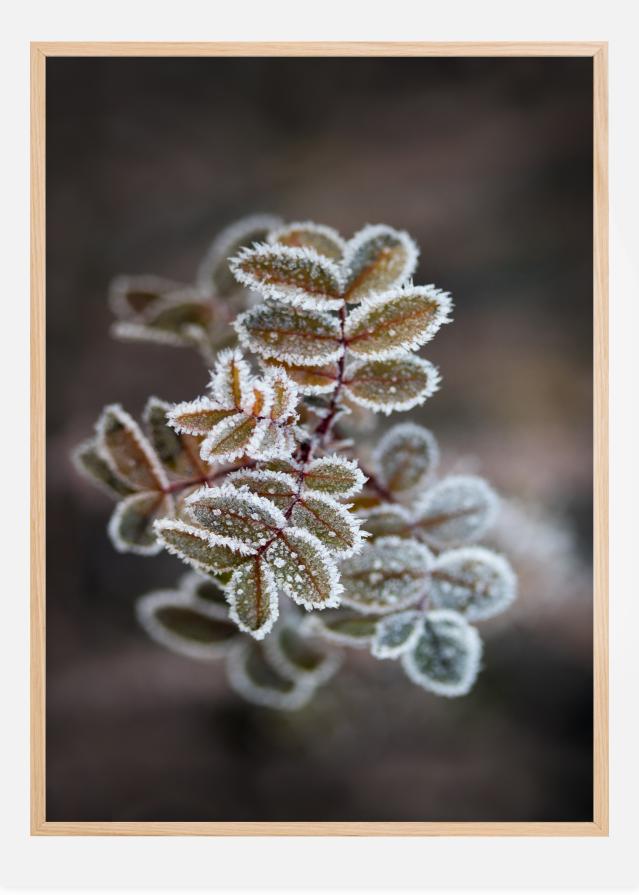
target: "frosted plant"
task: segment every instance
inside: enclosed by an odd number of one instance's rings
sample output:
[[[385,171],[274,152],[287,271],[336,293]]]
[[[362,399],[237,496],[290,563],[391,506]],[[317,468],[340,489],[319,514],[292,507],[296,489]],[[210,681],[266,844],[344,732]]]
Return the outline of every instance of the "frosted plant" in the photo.
[[[344,646],[367,649],[375,659],[397,659],[410,680],[437,695],[458,696],[470,691],[480,668],[482,644],[474,624],[504,611],[516,597],[516,578],[506,558],[477,544],[495,520],[498,500],[490,485],[476,475],[436,477],[440,451],[431,431],[409,422],[394,426],[378,441],[369,469],[363,467],[356,430],[373,416],[412,409],[434,395],[441,381],[436,366],[416,354],[450,319],[452,299],[439,288],[412,284],[419,252],[409,235],[384,225],[366,226],[347,242],[331,227],[260,217],[240,222],[215,240],[192,287],[179,287],[154,277],[117,278],[111,291],[116,336],[198,347],[212,367],[206,393],[174,405],[149,398],[140,426],[118,404],[104,408],[93,436],[76,450],[75,463],[117,501],[107,530],[117,550],[147,555],[166,550],[191,568],[175,588],[149,593],[137,602],[138,621],[152,639],[177,653],[199,661],[224,659],[230,685],[250,702],[278,709],[298,709],[337,671]],[[223,326],[234,315],[233,329]]]

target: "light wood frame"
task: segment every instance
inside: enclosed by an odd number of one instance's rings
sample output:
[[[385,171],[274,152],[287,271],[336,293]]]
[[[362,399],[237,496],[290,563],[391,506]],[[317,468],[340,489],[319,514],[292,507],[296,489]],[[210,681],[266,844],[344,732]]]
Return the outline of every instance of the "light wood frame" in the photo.
[[[542,43],[383,43],[379,42],[281,43],[85,43],[40,42],[31,44],[31,593],[30,616],[31,676],[31,834],[36,835],[181,835],[252,836],[256,835],[331,836],[608,836],[608,142],[607,42]],[[45,112],[46,58],[57,57],[180,57],[285,56],[308,57],[348,56],[477,57],[591,57],[593,61],[593,171],[594,409],[594,639],[593,822],[392,822],[332,822],[322,823],[290,822],[52,822],[46,820],[45,790],[45,258]]]

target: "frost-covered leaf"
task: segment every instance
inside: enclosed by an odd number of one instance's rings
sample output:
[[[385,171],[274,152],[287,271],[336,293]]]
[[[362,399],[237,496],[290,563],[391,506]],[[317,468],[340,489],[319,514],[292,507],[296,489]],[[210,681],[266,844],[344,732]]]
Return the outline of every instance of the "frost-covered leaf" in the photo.
[[[391,537],[384,537],[365,545],[360,554],[341,562],[342,582],[344,588],[343,603],[363,613],[387,613],[410,607],[425,594],[427,577],[433,561],[432,553],[422,544],[414,540]]]
[[[269,418],[274,421],[293,421],[296,417],[295,411],[299,397],[299,391],[296,384],[283,369],[272,369],[266,373],[264,384],[271,394],[271,398],[268,411]]]
[[[334,391],[338,377],[338,366],[334,363],[312,367],[298,365],[287,363],[282,363],[272,357],[261,361],[264,367],[282,369],[296,384],[300,393],[306,395],[316,395],[329,393]]]
[[[264,420],[259,423],[254,437],[247,447],[247,455],[257,460],[267,461],[278,458],[289,458],[295,450],[296,446],[293,427],[284,426]]]
[[[423,618],[423,613],[415,610],[408,610],[381,618],[377,623],[371,649],[373,655],[381,659],[395,659],[415,646],[421,633]]]
[[[161,490],[168,485],[166,476],[157,457],[136,422],[117,403],[104,408],[96,427],[97,434],[96,447],[98,453],[117,477],[136,490]]]
[[[277,243],[291,247],[302,247],[314,249],[318,253],[335,261],[340,261],[345,247],[345,242],[336,230],[327,226],[310,222],[297,222],[284,225],[274,230],[270,233],[268,241],[272,243]]]
[[[161,519],[155,523],[154,529],[159,542],[170,552],[200,571],[218,573],[233,569],[247,560],[253,551],[244,544],[235,540],[229,540],[198,527],[190,525],[181,520]]]
[[[458,613],[447,610],[436,610],[425,615],[421,634],[414,648],[402,655],[401,659],[405,672],[413,682],[436,694],[449,697],[463,696],[470,691],[478,674],[482,650],[481,640],[477,631],[466,622]]]
[[[228,417],[215,425],[201,444],[201,458],[208,463],[225,461],[230,462],[239,458],[250,451],[251,447],[260,441],[263,434],[263,428],[258,429],[258,419],[240,412]]]
[[[410,286],[382,293],[366,299],[350,313],[346,321],[345,334],[349,351],[354,355],[372,360],[382,360],[403,354],[408,350],[415,350],[430,340],[448,319],[451,303],[449,295],[429,286],[415,287]]]
[[[197,660],[214,660],[226,655],[230,644],[240,638],[236,626],[228,620],[226,609],[216,606],[194,605],[188,593],[177,591],[156,591],[141,597],[136,604],[136,615],[141,626],[154,641],[175,652]]]
[[[342,277],[340,269],[335,263],[312,248],[304,247],[291,247],[281,244],[261,244],[249,249],[244,249],[230,261],[231,270],[238,281],[249,288],[260,292],[263,297],[289,302],[300,307],[329,310],[341,307]]]
[[[266,658],[263,643],[250,639],[243,638],[230,649],[227,664],[227,672],[230,685],[240,695],[249,702],[257,705],[279,710],[298,710],[309,702],[315,691],[313,684],[302,677],[292,680],[279,673]]]
[[[303,625],[293,623],[292,619],[285,618],[278,625],[273,633],[264,641],[264,652],[271,665],[284,676],[294,680],[302,678],[316,686],[325,682],[333,676],[340,663],[339,656],[333,651],[325,649],[303,633]]]
[[[218,488],[203,487],[186,499],[187,511],[194,521],[214,534],[225,538],[246,548],[257,549],[265,544],[282,529],[286,527],[286,520],[283,514],[271,501],[245,490],[239,490],[231,485],[224,485]]]
[[[191,435],[185,434],[178,434],[168,423],[167,415],[171,409],[171,405],[152,396],[147,402],[143,416],[144,421],[152,445],[163,466],[180,476],[193,477],[206,471],[199,458],[200,446],[199,439]]]
[[[280,533],[266,553],[266,557],[273,570],[278,586],[295,602],[309,610],[334,607],[338,605],[342,589],[337,568],[328,551],[319,540],[307,531],[299,528],[290,527]]]
[[[131,486],[117,476],[106,462],[99,454],[96,447],[96,438],[84,442],[77,447],[72,456],[75,467],[80,473],[89,478],[111,497],[123,497],[133,492]]]
[[[484,479],[476,476],[447,476],[425,493],[416,506],[416,523],[430,543],[439,548],[454,546],[479,539],[493,523],[498,508],[498,498],[493,490]]]
[[[310,532],[329,548],[333,557],[350,557],[361,548],[362,536],[360,530],[360,521],[346,507],[327,495],[304,494],[294,506],[291,516],[293,524]]]
[[[332,455],[311,461],[306,468],[304,479],[305,488],[321,494],[325,494],[348,498],[360,491],[367,479],[359,468],[356,461],[336,455]]]
[[[225,617],[228,613],[228,606],[225,593],[218,583],[210,577],[202,573],[192,572],[188,572],[181,579],[179,585],[181,591],[190,595],[192,601],[194,605],[198,605],[202,601],[207,604],[211,604],[224,609]]]
[[[412,531],[412,516],[406,508],[398,504],[382,504],[369,510],[363,523],[365,529],[375,538],[392,535],[407,537]]]
[[[363,615],[346,611],[340,610],[336,612],[330,611],[320,614],[313,614],[305,620],[304,627],[308,634],[318,636],[337,644],[358,648],[365,648],[369,646],[375,633],[377,623],[380,617],[376,615]]]
[[[256,639],[262,639],[272,628],[279,614],[277,587],[272,571],[262,557],[257,555],[252,557],[235,571],[227,587],[227,598],[231,607],[230,616],[236,623],[240,629]]]
[[[164,334],[168,342],[174,336],[179,344],[192,342],[191,328],[207,329],[214,320],[214,309],[210,302],[203,299],[195,290],[186,288],[161,299],[146,309],[138,319],[139,323],[159,334]]]
[[[353,236],[346,246],[343,263],[348,273],[346,287],[346,295],[349,302],[358,301],[374,292],[382,292],[400,285],[414,273],[419,253],[416,245],[406,232],[396,230],[385,225],[368,225]]]
[[[250,368],[239,349],[227,349],[218,355],[209,386],[213,397],[220,407],[237,410],[248,409],[253,399],[252,380]]]
[[[352,401],[375,412],[389,414],[395,411],[405,411],[417,405],[421,404],[437,390],[440,380],[437,368],[428,361],[407,353],[400,357],[362,362],[348,366],[345,378],[345,393]]]
[[[109,287],[109,304],[114,314],[121,319],[135,318],[151,308],[153,304],[169,295],[185,288],[182,284],[163,278],[152,275],[140,275],[134,276],[122,275],[113,279]]]
[[[231,224],[216,237],[202,261],[197,274],[197,285],[206,294],[212,293],[220,297],[230,296],[238,291],[238,284],[230,270],[228,259],[237,253],[241,248],[250,246],[254,243],[264,241],[271,230],[281,225],[281,220],[273,215],[261,214],[247,217]]]
[[[167,420],[170,426],[179,434],[186,434],[196,436],[206,435],[220,422],[232,416],[236,416],[236,411],[222,408],[219,403],[206,397],[202,397],[192,401],[172,405],[167,412]]]
[[[454,610],[461,613],[470,621],[486,619],[498,614],[506,609],[516,597],[516,577],[509,563],[500,555],[481,547],[463,547],[442,553],[438,556],[433,565],[429,596],[431,604],[437,607]]]
[[[135,493],[125,498],[117,504],[109,521],[108,532],[116,551],[124,553],[128,552],[149,556],[159,553],[163,545],[157,540],[154,525],[155,520],[164,516],[172,516],[175,511],[174,502],[170,496],[157,491]]]
[[[224,482],[238,489],[245,487],[250,491],[273,502],[280,510],[286,510],[296,496],[298,488],[296,479],[292,475],[278,471],[264,470],[239,470],[228,475]]]
[[[340,340],[340,330],[337,320],[326,313],[293,307],[279,303],[269,302],[252,309],[239,316],[234,324],[241,343],[250,350],[264,358],[275,358],[287,364],[316,366],[326,364],[339,358],[343,352]]]
[[[424,427],[409,422],[395,426],[388,431],[380,441],[374,455],[374,462],[379,471],[382,484],[391,492],[406,492],[418,488],[433,474],[439,463],[439,451],[437,443],[432,433]]]

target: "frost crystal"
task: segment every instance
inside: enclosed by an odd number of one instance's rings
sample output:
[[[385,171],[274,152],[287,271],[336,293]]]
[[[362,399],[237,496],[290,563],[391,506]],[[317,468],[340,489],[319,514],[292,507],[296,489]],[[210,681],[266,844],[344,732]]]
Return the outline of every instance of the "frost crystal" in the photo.
[[[413,648],[403,654],[401,659],[405,672],[413,682],[438,695],[449,697],[466,695],[472,687],[478,674],[482,650],[481,640],[477,632],[457,613],[446,610],[438,610],[428,614],[424,619],[419,638]]]

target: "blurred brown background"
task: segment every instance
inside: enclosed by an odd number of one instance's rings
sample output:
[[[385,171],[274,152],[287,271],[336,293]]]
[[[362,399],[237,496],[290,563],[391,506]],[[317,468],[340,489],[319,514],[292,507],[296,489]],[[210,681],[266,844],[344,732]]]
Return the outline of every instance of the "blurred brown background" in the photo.
[[[591,62],[585,59],[288,59],[168,60],[50,59],[47,64],[48,553],[47,578],[47,815],[50,820],[581,820],[591,818],[591,620],[592,433]],[[171,556],[149,559],[115,554],[104,531],[111,504],[74,473],[67,454],[88,433],[103,404],[118,400],[137,415],[149,394],[180,401],[202,393],[207,375],[198,357],[183,350],[115,343],[108,334],[107,284],[115,273],[155,273],[188,282],[215,232],[235,218],[259,210],[326,222],[348,235],[368,221],[408,229],[423,249],[416,282],[432,282],[453,292],[456,320],[422,351],[443,373],[443,389],[412,417],[433,428],[442,445],[445,470],[476,470],[490,478],[510,502],[493,542],[508,552],[521,577],[521,598],[511,613],[480,626],[486,642],[484,668],[473,694],[460,700],[440,700],[410,685],[397,665],[356,654],[309,708],[286,716],[246,705],[227,688],[222,665],[191,662],[161,650],[137,628],[132,609],[138,594],[174,583],[183,569]]]

